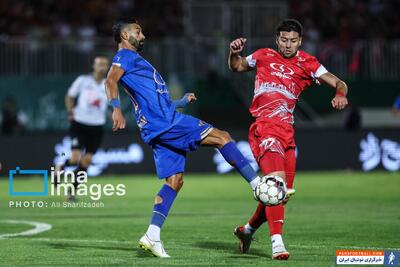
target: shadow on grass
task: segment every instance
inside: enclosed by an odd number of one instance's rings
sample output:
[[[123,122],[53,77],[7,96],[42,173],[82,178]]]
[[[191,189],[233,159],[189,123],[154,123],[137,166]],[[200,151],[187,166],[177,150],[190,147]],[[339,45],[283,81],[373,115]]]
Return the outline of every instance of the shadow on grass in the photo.
[[[128,247],[114,246],[110,247],[106,246],[93,245],[89,244],[84,244],[64,243],[51,243],[47,245],[51,247],[54,249],[66,250],[71,249],[95,249],[111,251],[126,251],[132,253],[136,252],[136,256],[140,258],[155,257],[149,252],[143,251],[143,250],[137,247],[131,246],[133,247],[127,246]]]
[[[132,252],[139,249],[132,247],[119,247],[113,246],[111,247],[103,246],[88,244],[65,243],[50,243],[47,245],[55,249],[65,250],[69,249],[82,248],[88,248],[104,250],[109,250],[128,251]]]
[[[264,251],[257,249],[250,249],[249,253],[244,254],[239,251],[238,244],[237,242],[228,242],[208,241],[203,241],[195,243],[194,244],[193,246],[205,249],[216,250],[221,250],[225,252],[233,254],[229,258],[242,258],[244,259],[249,258],[249,259],[253,258],[257,258],[261,257],[266,258],[270,258],[270,255],[269,255]]]

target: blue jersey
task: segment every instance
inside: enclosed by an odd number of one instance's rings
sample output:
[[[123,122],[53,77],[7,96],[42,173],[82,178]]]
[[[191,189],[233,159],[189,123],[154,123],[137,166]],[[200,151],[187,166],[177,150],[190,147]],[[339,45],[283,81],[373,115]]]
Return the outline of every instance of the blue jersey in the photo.
[[[120,80],[120,84],[124,87],[133,105],[137,124],[141,131],[141,135],[144,142],[149,143],[155,137],[169,130],[182,119],[182,114],[175,110],[175,106],[172,102],[169,93],[168,88],[162,77],[152,65],[136,52],[128,49],[120,49],[114,57],[112,64],[118,66],[124,70],[124,73]]]
[[[400,96],[398,96],[395,101],[393,106],[395,107],[393,108],[400,109]]]

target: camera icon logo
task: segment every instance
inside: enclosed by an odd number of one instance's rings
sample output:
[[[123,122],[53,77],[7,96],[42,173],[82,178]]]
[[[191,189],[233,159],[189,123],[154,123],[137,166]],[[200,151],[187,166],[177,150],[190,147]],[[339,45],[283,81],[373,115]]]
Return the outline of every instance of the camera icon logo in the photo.
[[[21,167],[16,167],[15,170],[9,170],[9,195],[12,196],[48,196],[48,171],[46,170],[24,170],[19,168]],[[43,177],[43,191],[36,192],[28,191],[20,192],[16,192],[14,189],[14,179],[16,175],[39,175]]]

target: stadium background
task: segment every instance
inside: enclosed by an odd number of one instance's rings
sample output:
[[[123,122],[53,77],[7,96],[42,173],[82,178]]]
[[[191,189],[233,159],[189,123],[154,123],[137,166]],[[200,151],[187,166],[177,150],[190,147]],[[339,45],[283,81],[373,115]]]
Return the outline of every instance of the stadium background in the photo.
[[[400,20],[397,1],[306,1],[300,4],[295,1],[139,1],[118,0],[112,1],[8,1],[0,3],[0,102],[2,106],[2,118],[15,115],[18,121],[11,125],[3,123],[0,144],[0,158],[4,171],[19,165],[29,168],[46,168],[64,151],[57,150],[67,133],[68,125],[64,101],[66,91],[77,75],[90,72],[94,55],[112,56],[116,49],[111,32],[112,22],[119,16],[135,16],[141,23],[147,38],[143,55],[158,68],[167,81],[173,98],[178,98],[186,92],[193,91],[199,96],[199,100],[184,111],[229,131],[237,141],[246,140],[247,130],[252,120],[247,110],[252,98],[254,73],[240,75],[230,72],[227,66],[228,44],[239,35],[249,38],[244,53],[249,54],[259,48],[267,46],[274,47],[274,28],[281,18],[294,17],[303,23],[305,31],[302,49],[318,57],[328,70],[345,80],[350,88],[349,98],[351,105],[346,111],[338,112],[331,109],[330,100],[334,93],[331,88],[313,86],[304,93],[295,113],[299,157],[298,168],[309,170],[336,169],[369,169],[382,168],[398,171],[400,167],[399,131],[400,119],[391,112],[393,102],[400,93]],[[116,136],[111,134],[109,122],[103,148],[106,153],[121,149],[127,152],[130,144],[137,143],[141,148],[137,150],[136,161],[127,165],[98,156],[97,164],[110,163],[108,167],[102,167],[103,172],[150,173],[154,170],[150,151],[140,140],[138,130],[134,122],[129,101],[126,97],[122,97],[129,127]],[[206,149],[190,157],[188,171],[215,171],[218,165],[214,159],[214,152]],[[387,157],[390,167],[380,163]],[[363,148],[359,145],[363,139],[368,144]],[[374,160],[378,162],[368,167],[363,166]],[[322,152],[315,148],[324,146],[328,149]]]

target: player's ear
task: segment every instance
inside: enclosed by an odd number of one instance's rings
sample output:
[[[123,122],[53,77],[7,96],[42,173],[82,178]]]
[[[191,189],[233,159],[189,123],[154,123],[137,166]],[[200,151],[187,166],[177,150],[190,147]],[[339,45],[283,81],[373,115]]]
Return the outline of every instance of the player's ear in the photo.
[[[299,48],[301,46],[302,42],[302,37],[299,37]]]
[[[128,38],[128,32],[126,31],[121,31],[120,37],[122,38],[120,39],[128,40],[129,36]]]

